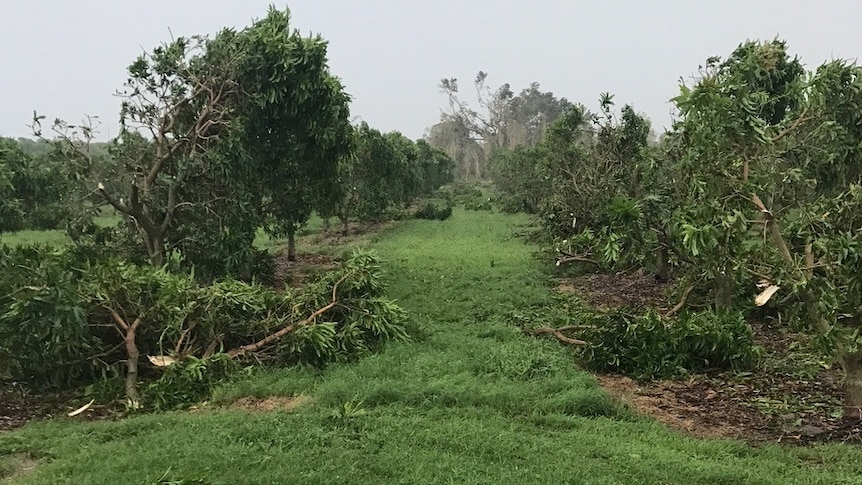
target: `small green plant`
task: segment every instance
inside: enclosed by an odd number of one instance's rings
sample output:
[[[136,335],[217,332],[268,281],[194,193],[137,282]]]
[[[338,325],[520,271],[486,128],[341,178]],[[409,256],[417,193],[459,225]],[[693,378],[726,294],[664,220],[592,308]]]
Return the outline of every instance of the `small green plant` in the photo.
[[[354,399],[345,402],[337,409],[332,413],[332,418],[341,421],[349,421],[360,416],[367,414],[367,411],[364,406],[364,401]]]

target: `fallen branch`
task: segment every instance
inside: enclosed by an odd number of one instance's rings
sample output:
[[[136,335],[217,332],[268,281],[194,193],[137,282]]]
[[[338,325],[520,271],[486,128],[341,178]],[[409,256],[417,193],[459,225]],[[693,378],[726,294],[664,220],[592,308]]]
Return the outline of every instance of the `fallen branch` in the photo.
[[[599,266],[600,264],[599,262],[586,256],[572,255],[566,255],[565,257],[559,258],[556,262],[556,266],[560,266],[562,264],[570,262],[583,262],[588,263]]]
[[[174,351],[174,355],[183,355],[183,344],[186,338],[190,332],[197,325],[197,321],[193,321],[190,325],[183,330],[175,346]],[[186,347],[191,347],[191,342],[190,344]]]
[[[563,329],[567,329],[572,327],[555,328],[545,327],[539,327],[541,328],[529,329],[525,329],[524,332],[530,335],[552,335],[561,342],[568,345],[581,346],[587,345],[586,341],[575,339],[565,336],[562,332]]]
[[[568,326],[560,327],[556,328],[557,331],[564,332],[574,330],[578,330],[591,329],[596,328],[595,325],[572,325]]]
[[[346,280],[349,275],[345,275],[333,285],[331,299],[330,303],[312,313],[308,318],[299,322],[292,323],[256,342],[233,349],[226,353],[232,358],[240,357],[250,352],[255,352],[293,332],[296,328],[313,324],[316,320],[319,317],[336,306],[338,302],[337,297],[337,290],[340,284]]]
[[[683,309],[687,301],[689,295],[693,290],[695,286],[691,285],[684,292],[679,302],[670,310],[663,315],[664,318],[669,318],[673,316]]]

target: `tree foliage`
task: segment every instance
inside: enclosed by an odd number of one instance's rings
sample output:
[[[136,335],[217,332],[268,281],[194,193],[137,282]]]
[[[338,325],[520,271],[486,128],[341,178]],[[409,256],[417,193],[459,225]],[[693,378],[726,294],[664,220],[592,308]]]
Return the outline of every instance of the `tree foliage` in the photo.
[[[64,162],[57,159],[59,154],[52,150],[45,151],[33,156],[24,151],[18,141],[6,138],[0,138],[0,205],[0,231],[14,231],[24,229],[55,229],[64,227],[71,218],[79,201],[77,192],[74,188],[72,175]]]
[[[266,17],[239,31],[225,29],[211,39],[199,36],[175,39],[139,57],[129,66],[127,83],[122,91],[121,131],[110,147],[113,163],[102,167],[96,192],[119,213],[132,222],[151,263],[159,267],[172,260],[198,269],[201,276],[237,275],[248,277],[261,267],[262,256],[251,247],[256,230],[263,225],[270,234],[293,236],[295,229],[306,222],[315,205],[325,198],[336,198],[337,162],[349,150],[349,100],[339,80],[328,71],[325,42],[320,36],[304,37],[291,28],[289,11],[270,8]],[[53,125],[61,135],[57,145],[80,155],[89,144],[79,144],[62,130],[63,121]],[[75,167],[82,179],[91,179],[81,167]]]
[[[422,139],[415,143],[398,132],[382,133],[363,122],[353,129],[352,152],[339,161],[338,178],[340,186],[340,199],[334,203],[323,204],[320,212],[325,216],[336,216],[342,224],[342,231],[346,233],[350,219],[369,222],[385,220],[390,210],[406,207],[418,197],[427,196],[453,179],[455,162],[441,150],[433,147]]]
[[[316,205],[323,204],[337,197],[338,161],[347,155],[350,148],[349,99],[340,81],[330,73],[327,64],[327,43],[319,36],[304,38],[295,30],[291,31],[289,12],[270,9],[268,16],[239,34],[237,42],[244,54],[239,83],[243,91],[250,94],[240,108],[243,122],[241,144],[245,162],[241,175],[261,198],[261,214],[268,232],[273,235],[288,235],[290,240],[288,254],[291,259],[295,257],[294,236],[296,228],[306,223]]]

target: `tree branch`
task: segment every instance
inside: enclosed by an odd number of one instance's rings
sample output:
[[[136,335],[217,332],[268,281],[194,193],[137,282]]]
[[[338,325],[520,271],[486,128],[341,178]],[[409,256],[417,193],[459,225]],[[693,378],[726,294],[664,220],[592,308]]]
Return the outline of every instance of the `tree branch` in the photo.
[[[771,139],[771,143],[775,143],[779,141],[786,136],[792,131],[796,129],[802,122],[807,120],[811,118],[805,116],[808,109],[807,105],[803,110],[799,117],[795,120],[793,124]]]
[[[681,310],[683,309],[687,301],[688,296],[694,290],[694,285],[690,285],[684,292],[679,302],[670,310],[663,315],[663,318],[669,318],[677,314]]]
[[[302,321],[289,324],[276,332],[254,343],[242,346],[231,350],[226,353],[233,358],[240,357],[250,352],[254,352],[280,339],[295,330],[296,328],[313,324],[316,320],[319,317],[336,306],[338,302],[337,297],[337,290],[340,284],[346,280],[349,274],[346,274],[333,285],[330,303],[312,313],[309,317]]]
[[[588,344],[585,341],[571,338],[566,336],[562,333],[562,330],[569,327],[564,327],[560,329],[547,327],[541,327],[533,329],[525,329],[524,333],[531,335],[551,335],[564,344],[576,346],[584,346]]]

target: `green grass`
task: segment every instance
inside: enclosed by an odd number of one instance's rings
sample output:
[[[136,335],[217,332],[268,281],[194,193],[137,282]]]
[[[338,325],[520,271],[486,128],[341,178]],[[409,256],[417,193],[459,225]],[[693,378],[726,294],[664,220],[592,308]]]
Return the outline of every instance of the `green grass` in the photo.
[[[590,376],[576,367],[570,351],[549,340],[526,337],[505,322],[509,309],[550,301],[545,272],[531,257],[533,248],[509,237],[522,218],[488,213],[459,211],[448,221],[408,221],[387,232],[373,246],[386,261],[391,295],[412,313],[414,341],[389,345],[384,352],[352,364],[338,364],[322,370],[295,368],[258,372],[217,392],[214,402],[226,404],[242,396],[308,395],[312,401],[291,412],[256,412],[211,406],[195,412],[179,412],[132,417],[119,422],[76,423],[67,418],[34,424],[15,432],[0,434],[0,456],[39,458],[37,470],[11,483],[56,484],[156,483],[160,477],[180,483],[244,484],[273,483],[440,484],[560,484],[858,484],[862,475],[862,450],[834,445],[800,449],[773,445],[755,448],[736,441],[690,439],[649,419],[637,417],[608,397]]]
[[[64,230],[24,230],[0,234],[0,244],[6,244],[10,246],[16,246],[26,244],[46,244],[54,246],[60,246],[73,243]],[[270,238],[263,230],[259,228],[253,243],[256,248],[272,251],[280,250],[286,243],[286,238]],[[95,217],[93,222],[99,227],[109,227],[115,225],[120,221],[120,217],[112,211],[106,211],[106,213]],[[307,225],[298,231],[298,236],[319,232],[323,224],[323,220],[315,214],[310,219]]]
[[[11,246],[17,246],[27,244],[44,244],[52,246],[61,246],[71,244],[72,242],[65,230],[56,229],[54,230],[25,230],[6,233],[0,233],[0,244],[5,244]],[[97,226],[106,227],[116,225],[121,219],[112,211],[106,213],[96,216],[93,221]]]
[[[64,230],[23,230],[19,231],[6,233],[0,233],[0,244],[5,244],[9,246],[17,246],[27,244],[45,244],[53,246],[60,246],[73,243]]]

